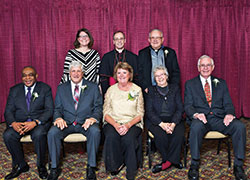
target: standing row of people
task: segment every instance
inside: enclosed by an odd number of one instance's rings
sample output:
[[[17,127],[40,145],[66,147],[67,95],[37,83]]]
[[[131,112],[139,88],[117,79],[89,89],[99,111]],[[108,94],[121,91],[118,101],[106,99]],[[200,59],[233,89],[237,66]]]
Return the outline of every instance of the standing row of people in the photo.
[[[106,170],[113,175],[117,175],[123,166],[127,166],[127,179],[134,179],[140,162],[141,133],[143,128],[144,105],[143,96],[145,101],[146,112],[145,119],[146,126],[155,136],[156,146],[162,156],[162,163],[157,165],[151,170],[155,173],[166,169],[173,165],[179,168],[181,147],[185,131],[182,116],[185,109],[190,127],[190,145],[192,161],[188,175],[190,179],[199,179],[199,152],[203,136],[210,130],[216,130],[232,136],[235,155],[234,172],[236,179],[246,179],[243,168],[246,138],[246,133],[244,124],[235,118],[233,105],[225,81],[221,79],[214,78],[211,74],[214,68],[214,61],[208,56],[202,56],[198,61],[198,70],[201,74],[192,80],[186,82],[183,108],[179,87],[180,77],[180,72],[175,51],[163,45],[164,40],[163,33],[157,29],[150,31],[148,40],[150,45],[139,52],[139,57],[124,48],[126,40],[123,31],[115,32],[113,36],[114,50],[104,55],[102,62],[96,51],[92,49],[93,39],[89,31],[81,28],[76,35],[75,49],[69,51],[64,64],[64,73],[56,94],[54,111],[51,90],[46,84],[36,81],[37,74],[34,68],[29,66],[24,68],[22,72],[22,83],[11,88],[5,111],[5,119],[7,123],[7,128],[3,135],[7,147],[12,156],[12,172],[4,178],[9,179],[16,177],[21,173],[28,171],[29,167],[25,161],[19,140],[25,134],[30,133],[38,156],[37,166],[40,178],[57,179],[60,173],[59,162],[61,140],[70,133],[77,132],[83,133],[87,138],[88,163],[87,168],[87,179],[96,179],[96,153],[101,139],[99,124],[103,116],[103,131],[105,136],[104,149],[104,158]],[[46,142],[46,134],[48,138],[48,144],[51,160],[51,170],[49,176],[45,167],[43,154],[46,150],[41,141]],[[47,135],[47,131],[50,126],[49,119],[54,112],[53,125]],[[104,105],[102,108],[102,94],[105,95]],[[102,93],[98,87],[99,77],[101,85]],[[43,92],[39,87],[44,84]],[[204,83],[207,79],[208,83]]]
[[[103,56],[102,60],[100,60],[100,56],[96,50],[92,49],[93,43],[94,45],[94,40],[91,34],[87,29],[83,28],[83,29],[78,30],[74,43],[75,48],[68,51],[64,64],[64,69],[62,77],[60,83],[64,83],[70,80],[69,73],[69,64],[73,61],[77,61],[83,64],[84,72],[84,77],[85,79],[96,83],[101,84],[102,94],[105,94],[109,86],[115,84],[116,82],[113,77],[114,69],[117,63],[122,62],[126,62],[132,66],[134,72],[133,75],[133,82],[141,87],[146,93],[151,85],[157,85],[153,77],[153,69],[157,66],[161,65],[167,67],[169,74],[169,82],[171,83],[180,84],[180,72],[176,54],[174,50],[168,47],[163,46],[164,39],[162,30],[156,29],[152,29],[149,33],[148,41],[150,45],[147,47],[139,51],[139,56],[138,56],[125,48],[126,39],[124,32],[120,31],[116,31],[113,35],[113,39],[114,49]]]

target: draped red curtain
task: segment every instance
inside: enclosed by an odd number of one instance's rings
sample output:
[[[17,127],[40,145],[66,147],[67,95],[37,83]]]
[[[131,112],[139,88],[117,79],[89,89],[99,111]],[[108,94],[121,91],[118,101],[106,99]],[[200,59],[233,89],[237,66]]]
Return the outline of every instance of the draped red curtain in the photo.
[[[181,72],[181,83],[183,91],[185,81],[198,75],[196,64],[199,57],[205,53],[214,58],[215,66],[214,75],[223,78],[227,81],[230,93],[236,109],[237,116],[250,117],[250,41],[250,0],[244,0],[131,0],[15,0],[0,0],[0,72],[0,122],[4,121],[3,115],[9,90],[10,87],[21,81],[21,69],[27,65],[33,65],[37,70],[39,75],[38,80],[48,83],[52,88],[54,97],[63,71],[63,64],[68,49],[73,48],[73,43],[77,30],[84,27],[91,31],[95,41],[93,46],[101,55],[113,49],[112,38],[113,31],[120,30],[125,32],[127,41],[126,48],[137,54],[139,50],[148,45],[147,39],[149,30],[155,27],[163,30],[165,40],[164,44],[176,50]]]

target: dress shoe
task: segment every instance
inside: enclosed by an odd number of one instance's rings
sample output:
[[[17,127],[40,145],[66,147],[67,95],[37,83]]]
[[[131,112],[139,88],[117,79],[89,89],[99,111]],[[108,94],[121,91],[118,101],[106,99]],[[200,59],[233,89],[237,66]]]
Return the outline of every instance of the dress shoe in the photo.
[[[94,167],[90,167],[92,166],[87,165],[87,180],[96,180],[96,173],[95,172],[96,168]]]
[[[48,180],[57,180],[60,174],[60,169],[56,168],[51,168],[50,173],[47,179]]]
[[[113,171],[109,173],[113,176],[115,176],[119,174],[119,173],[118,169],[117,171]]]
[[[39,178],[40,177],[42,179],[46,179],[48,176],[47,170],[45,166],[42,166],[38,167]]]
[[[234,173],[236,180],[246,180],[247,179],[243,168],[242,166],[234,166]]]
[[[20,167],[16,165],[16,166],[12,168],[12,172],[5,177],[6,180],[8,179],[12,179],[19,176],[21,173],[29,171],[29,167],[27,163],[26,166],[25,166],[21,168]]]
[[[183,167],[183,164],[181,163],[177,164],[172,164],[175,168],[180,169],[184,168]]]
[[[199,168],[197,166],[191,165],[189,171],[188,172],[188,176],[189,180],[198,180],[199,178]]]
[[[160,164],[155,165],[152,169],[152,173],[160,173],[158,172],[162,171],[162,163]]]
[[[119,168],[118,170],[112,171],[110,172],[112,176],[114,176],[118,175],[121,170],[125,167],[125,164],[122,164]]]

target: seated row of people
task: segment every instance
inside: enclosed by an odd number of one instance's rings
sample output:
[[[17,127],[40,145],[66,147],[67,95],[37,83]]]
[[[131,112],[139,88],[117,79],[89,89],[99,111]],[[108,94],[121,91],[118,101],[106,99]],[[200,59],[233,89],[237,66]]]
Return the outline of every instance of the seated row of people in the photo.
[[[70,81],[62,84],[58,87],[55,100],[55,109],[53,105],[53,100],[50,87],[44,83],[37,81],[37,74],[35,69],[29,66],[22,69],[22,78],[23,82],[11,88],[8,98],[5,113],[7,128],[4,133],[4,141],[12,157],[12,172],[4,178],[11,179],[29,170],[29,165],[25,162],[20,140],[23,135],[30,134],[35,145],[35,151],[37,155],[37,165],[40,178],[52,180],[57,179],[60,173],[59,163],[61,140],[69,134],[76,132],[84,134],[87,138],[87,150],[88,156],[87,175],[86,179],[96,179],[96,158],[101,136],[99,125],[103,117],[103,130],[105,138],[103,151],[106,170],[115,176],[125,164],[127,179],[131,180],[135,178],[138,167],[141,163],[140,158],[141,135],[143,128],[144,104],[143,93],[140,87],[133,83],[133,68],[127,63],[118,63],[114,70],[114,78],[117,82],[106,91],[104,103],[98,85],[83,79],[84,74],[83,65],[76,61],[72,61],[69,66]],[[185,128],[182,119],[182,115],[185,108],[190,125],[191,166],[188,175],[189,179],[199,179],[199,150],[201,146],[202,138],[208,130],[216,130],[232,136],[235,154],[234,169],[236,179],[246,179],[242,166],[245,153],[246,132],[244,124],[234,117],[234,110],[225,81],[211,76],[214,66],[212,58],[203,55],[198,62],[199,76],[187,82],[185,87],[184,108],[182,104],[179,86],[174,84],[168,84],[169,73],[164,66],[158,66],[154,68],[153,74],[156,85],[148,88],[144,94],[146,105],[146,114],[145,118],[146,126],[154,135],[157,148],[162,156],[162,163],[157,165],[151,170],[155,173],[166,169],[173,165],[179,168],[181,147],[184,137]],[[51,168],[49,176],[45,164],[46,140],[48,141],[49,154],[51,159]],[[202,88],[203,79],[210,81],[210,87]],[[50,127],[49,119],[54,114],[52,127]]]

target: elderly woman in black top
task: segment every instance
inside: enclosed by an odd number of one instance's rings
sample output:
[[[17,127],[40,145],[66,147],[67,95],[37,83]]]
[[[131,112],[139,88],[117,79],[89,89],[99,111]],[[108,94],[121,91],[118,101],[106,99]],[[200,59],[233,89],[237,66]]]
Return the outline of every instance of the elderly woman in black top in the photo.
[[[149,88],[146,103],[146,115],[147,113],[146,125],[148,129],[154,136],[156,148],[158,149],[161,154],[162,158],[162,163],[154,166],[152,170],[153,173],[157,173],[168,168],[172,165],[178,168],[181,168],[180,158],[181,148],[183,143],[184,137],[184,130],[185,132],[184,124],[182,120],[183,106],[181,98],[180,89],[178,85],[168,84],[168,73],[167,69],[163,66],[158,66],[153,71],[154,75],[157,85]]]

